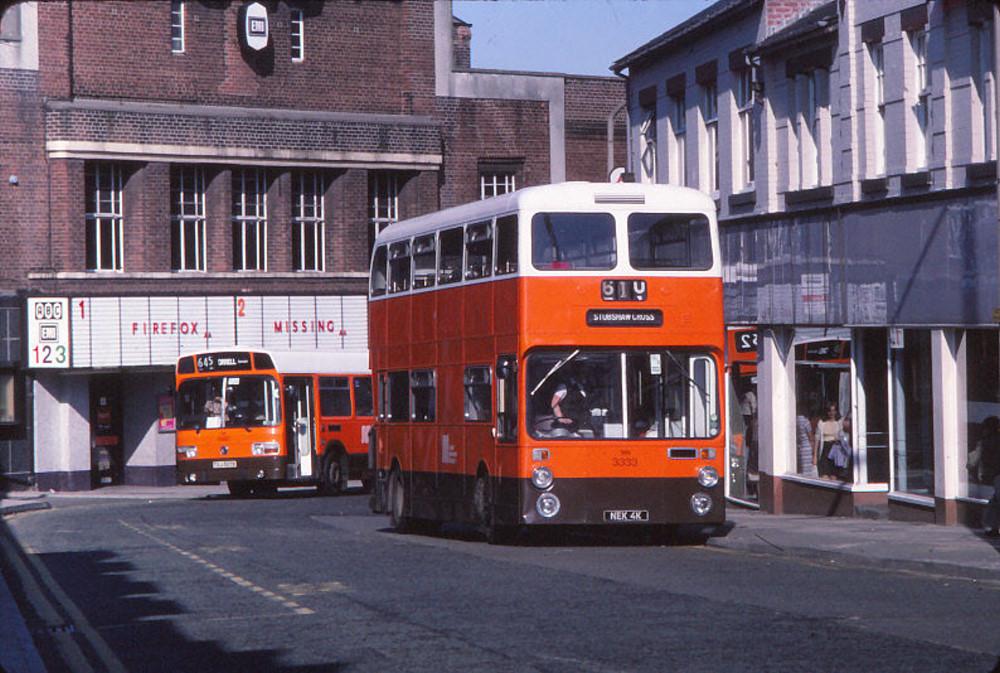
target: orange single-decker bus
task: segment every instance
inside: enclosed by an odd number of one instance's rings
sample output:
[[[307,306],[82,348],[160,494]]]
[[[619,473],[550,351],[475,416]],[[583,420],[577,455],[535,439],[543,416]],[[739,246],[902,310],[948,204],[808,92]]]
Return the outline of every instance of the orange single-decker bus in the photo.
[[[393,224],[380,233],[373,248],[369,308],[369,349],[377,387],[375,439],[370,446],[376,477],[373,510],[388,511],[392,524],[402,529],[415,520],[472,522],[491,538],[519,527],[558,524],[609,526],[719,524],[725,521],[723,397],[724,324],[718,234],[713,200],[696,190],[659,185],[566,183],[530,188]]]
[[[367,352],[268,352],[235,348],[180,356],[176,366],[176,438],[177,480],[181,485],[226,481],[230,492],[236,496],[273,492],[278,486],[315,485],[332,496],[345,490],[349,479],[361,479],[366,486],[371,485],[368,473],[368,438],[373,420],[372,386]]]

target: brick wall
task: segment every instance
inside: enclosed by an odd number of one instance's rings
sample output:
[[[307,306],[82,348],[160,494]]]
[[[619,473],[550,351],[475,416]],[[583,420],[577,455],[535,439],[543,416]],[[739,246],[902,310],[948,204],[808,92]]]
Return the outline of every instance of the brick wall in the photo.
[[[567,78],[565,90],[566,110],[566,180],[580,180],[600,182],[608,180],[607,159],[607,117],[617,110],[614,128],[614,167],[624,166],[626,158],[626,111],[622,106],[625,102],[625,84],[623,80],[606,78]]]
[[[805,14],[815,8],[827,4],[830,0],[765,0],[765,29],[767,35],[771,35]]]

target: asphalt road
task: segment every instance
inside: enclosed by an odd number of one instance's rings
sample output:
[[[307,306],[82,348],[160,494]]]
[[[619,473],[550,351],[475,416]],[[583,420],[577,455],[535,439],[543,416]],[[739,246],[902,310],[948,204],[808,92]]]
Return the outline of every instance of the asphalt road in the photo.
[[[658,546],[637,540],[537,539],[512,547],[489,546],[461,528],[438,535],[399,535],[388,531],[385,517],[368,514],[366,495],[326,498],[295,491],[269,499],[237,500],[222,496],[193,501],[63,500],[50,510],[19,515],[7,522],[23,549],[32,581],[19,593],[49,670],[168,671],[542,671],[546,673],[633,671],[809,671],[992,672],[1000,649],[1000,583],[877,567],[861,567],[739,553],[689,544]]]

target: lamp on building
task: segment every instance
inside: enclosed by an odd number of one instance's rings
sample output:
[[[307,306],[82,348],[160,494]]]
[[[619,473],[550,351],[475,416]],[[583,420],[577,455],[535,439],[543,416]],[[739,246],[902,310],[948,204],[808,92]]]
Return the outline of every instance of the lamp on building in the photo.
[[[10,175],[8,179],[8,183],[12,186],[17,186],[19,183],[19,179],[17,175]]]

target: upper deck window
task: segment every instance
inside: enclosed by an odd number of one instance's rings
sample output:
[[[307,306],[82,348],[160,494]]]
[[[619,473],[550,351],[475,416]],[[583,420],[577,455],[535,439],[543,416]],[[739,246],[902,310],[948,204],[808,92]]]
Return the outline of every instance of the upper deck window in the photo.
[[[436,270],[436,243],[434,233],[415,237],[413,241],[413,289],[431,287],[435,284]]]
[[[457,282],[461,280],[461,274],[463,254],[463,230],[460,226],[442,231],[439,237],[440,250],[438,280],[441,285]]]
[[[487,221],[469,225],[466,231],[466,256],[465,279],[473,279],[491,276],[492,266],[492,223]]]
[[[390,280],[389,291],[393,293],[405,291],[409,289],[410,281],[411,263],[410,254],[410,245],[409,241],[403,241],[394,243],[389,246],[389,268]]]
[[[532,218],[532,262],[535,268],[542,270],[592,270],[613,269],[617,262],[614,218],[609,213],[537,213]]]
[[[516,214],[497,218],[495,230],[496,244],[496,257],[495,274],[499,276],[517,272],[518,264],[517,229],[518,223]]]
[[[380,296],[385,294],[387,285],[387,276],[386,272],[387,262],[387,250],[386,246],[380,246],[374,251],[370,284],[370,292],[372,296]]]
[[[713,265],[708,217],[697,214],[632,213],[628,219],[629,258],[634,269],[646,270],[669,269],[708,269]]]

